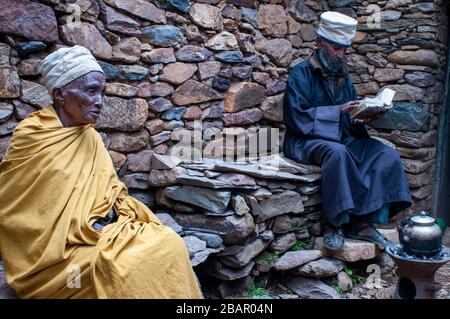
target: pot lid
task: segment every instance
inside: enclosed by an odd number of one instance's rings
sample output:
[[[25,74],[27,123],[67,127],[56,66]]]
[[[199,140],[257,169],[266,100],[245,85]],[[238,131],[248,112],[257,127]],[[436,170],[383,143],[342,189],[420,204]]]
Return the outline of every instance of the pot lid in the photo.
[[[424,210],[420,214],[415,216],[411,217],[411,221],[418,225],[425,226],[432,225],[435,223],[435,219],[427,214]]]

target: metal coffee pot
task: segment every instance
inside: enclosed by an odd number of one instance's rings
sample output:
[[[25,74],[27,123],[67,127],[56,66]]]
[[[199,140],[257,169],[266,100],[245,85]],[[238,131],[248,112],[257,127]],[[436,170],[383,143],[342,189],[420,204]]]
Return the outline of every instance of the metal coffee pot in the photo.
[[[417,215],[406,218],[401,222],[401,226],[398,226],[399,238],[401,244],[402,244],[404,252],[412,255],[430,257],[439,254],[442,249],[442,241],[443,233],[441,229],[434,218],[430,216],[425,212],[422,212]]]

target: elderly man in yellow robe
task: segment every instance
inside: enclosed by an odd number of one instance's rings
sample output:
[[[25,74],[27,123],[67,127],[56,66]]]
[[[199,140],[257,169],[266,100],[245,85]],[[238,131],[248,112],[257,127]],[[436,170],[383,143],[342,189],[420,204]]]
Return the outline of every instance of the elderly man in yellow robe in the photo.
[[[101,113],[103,94],[106,87],[106,79],[102,69],[88,50],[80,46],[60,49],[48,56],[43,62],[41,73],[46,86],[52,96],[53,104],[31,114],[16,127],[7,153],[0,165],[0,253],[4,263],[7,281],[15,289],[18,296],[24,298],[203,298],[191,265],[184,241],[171,229],[163,225],[145,205],[128,195],[127,188],[119,181],[110,158],[99,135],[93,127]]]

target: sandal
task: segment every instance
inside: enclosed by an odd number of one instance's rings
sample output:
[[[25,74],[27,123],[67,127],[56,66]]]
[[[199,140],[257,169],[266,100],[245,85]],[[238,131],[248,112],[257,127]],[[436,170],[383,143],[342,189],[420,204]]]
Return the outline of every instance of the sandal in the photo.
[[[329,250],[334,251],[338,251],[343,249],[344,247],[344,237],[343,233],[342,228],[333,226],[331,225],[327,225],[326,227],[325,225],[325,230],[323,240],[324,247]]]
[[[368,223],[364,223],[364,224],[354,227],[353,227],[346,232],[346,237],[352,239],[366,241],[371,242],[380,246],[384,248],[385,247],[389,244],[389,240],[378,231],[372,224]],[[368,236],[369,235],[362,235],[359,233],[363,230],[368,229],[366,228],[371,228],[372,232],[372,235]]]

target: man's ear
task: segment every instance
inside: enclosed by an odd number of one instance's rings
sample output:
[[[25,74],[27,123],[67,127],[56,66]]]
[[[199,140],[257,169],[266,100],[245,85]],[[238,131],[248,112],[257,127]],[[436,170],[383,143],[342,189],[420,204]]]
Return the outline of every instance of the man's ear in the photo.
[[[52,97],[55,102],[63,103],[65,98],[65,94],[63,89],[61,88],[54,88],[52,92]]]

